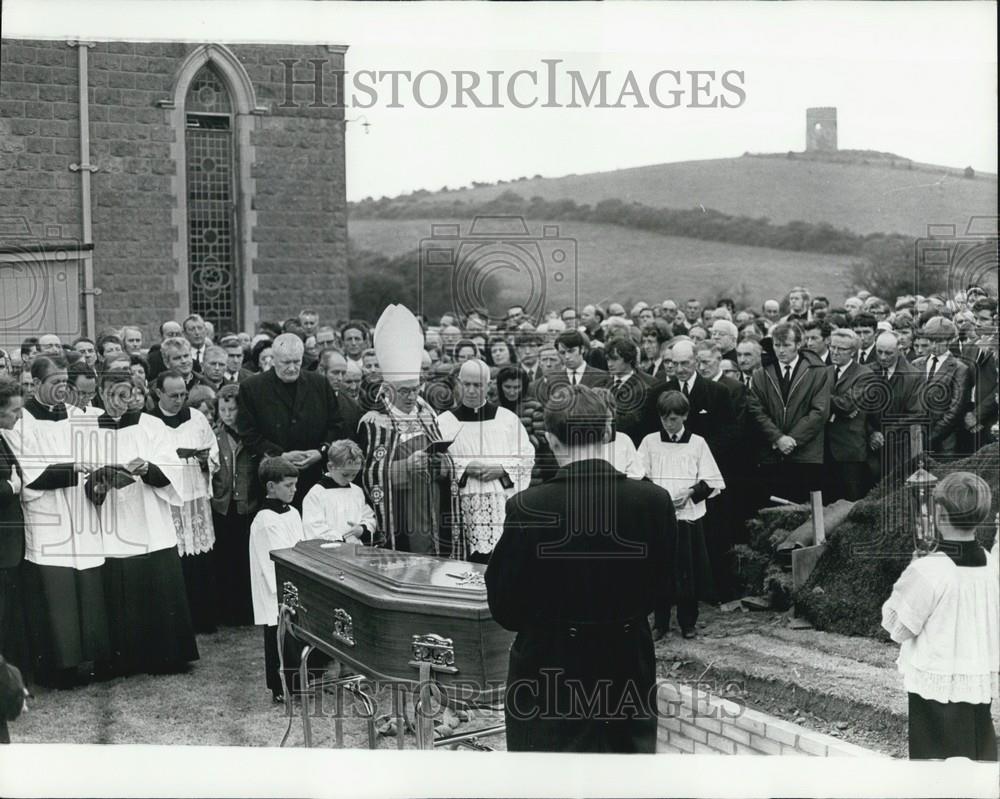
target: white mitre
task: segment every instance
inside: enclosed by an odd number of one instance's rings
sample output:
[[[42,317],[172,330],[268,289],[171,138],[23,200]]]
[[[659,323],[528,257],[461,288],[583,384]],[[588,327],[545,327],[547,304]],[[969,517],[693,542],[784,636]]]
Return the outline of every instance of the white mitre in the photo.
[[[390,304],[382,313],[375,327],[374,334],[374,347],[383,379],[388,382],[395,383],[413,380],[420,380],[424,339],[419,322],[409,309],[400,304]]]

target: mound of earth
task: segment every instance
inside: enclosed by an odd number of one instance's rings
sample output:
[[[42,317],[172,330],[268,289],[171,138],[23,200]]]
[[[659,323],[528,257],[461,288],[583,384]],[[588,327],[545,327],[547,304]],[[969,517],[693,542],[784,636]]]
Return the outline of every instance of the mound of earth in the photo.
[[[886,637],[880,626],[882,604],[890,594],[894,583],[910,560],[914,549],[912,520],[908,507],[908,489],[888,477],[853,508],[847,518],[828,538],[828,547],[807,582],[794,595],[797,612],[818,629],[849,635]],[[977,535],[983,546],[992,547],[997,528],[992,522],[997,512],[1000,477],[998,473],[998,443],[992,443],[966,459],[943,461],[928,460],[927,469],[939,479],[954,471],[968,471],[981,475],[992,489],[992,506],[989,523],[983,526]]]

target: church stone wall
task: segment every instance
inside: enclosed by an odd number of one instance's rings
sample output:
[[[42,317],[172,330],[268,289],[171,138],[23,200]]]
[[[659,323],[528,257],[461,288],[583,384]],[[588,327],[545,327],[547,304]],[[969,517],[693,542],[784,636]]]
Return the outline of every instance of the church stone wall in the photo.
[[[173,97],[177,71],[196,44],[97,42],[88,52],[88,67],[91,163],[100,168],[91,177],[95,284],[102,292],[95,300],[97,329],[137,321],[150,341],[157,339],[158,322],[185,314],[177,285],[187,278],[180,274],[173,243],[184,233],[171,217],[177,201],[170,186],[178,167],[171,155],[171,144],[185,133],[172,127],[170,110],[158,104]],[[323,319],[345,318],[349,310],[346,266],[346,212],[343,110],[334,107],[314,108],[300,86],[297,107],[284,108],[285,67],[278,59],[324,59],[328,84],[333,71],[343,69],[343,53],[325,46],[230,45],[253,83],[258,108],[250,136],[255,216],[249,234],[257,247],[251,268],[256,288],[248,315],[260,319],[286,318],[306,306],[317,308]],[[62,41],[3,40],[0,50],[0,217],[25,219],[33,237],[81,239],[81,176],[68,168],[80,162],[77,49]]]

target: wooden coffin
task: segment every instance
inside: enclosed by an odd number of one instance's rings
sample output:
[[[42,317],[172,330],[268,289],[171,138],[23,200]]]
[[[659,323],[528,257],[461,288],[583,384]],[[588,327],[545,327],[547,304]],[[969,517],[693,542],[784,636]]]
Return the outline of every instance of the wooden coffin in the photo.
[[[483,577],[485,565],[348,544],[332,545],[316,538],[298,543],[294,548],[274,551],[279,601],[294,609],[292,633],[375,680],[418,682],[421,663],[428,663],[431,675],[449,695],[492,701],[500,699],[507,672],[508,650],[515,634],[502,629],[490,616]]]

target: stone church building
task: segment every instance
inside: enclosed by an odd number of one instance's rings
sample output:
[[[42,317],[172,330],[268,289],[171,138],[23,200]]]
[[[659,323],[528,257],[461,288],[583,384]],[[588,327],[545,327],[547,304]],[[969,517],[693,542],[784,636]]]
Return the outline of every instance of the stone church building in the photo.
[[[148,341],[157,339],[159,322],[199,312],[221,332],[253,329],[259,320],[283,320],[305,307],[315,308],[325,321],[345,317],[348,311],[344,112],[330,97],[317,96],[310,83],[319,67],[329,79],[343,68],[345,46],[33,41],[4,39],[0,48],[0,346],[8,348],[26,336],[54,330],[66,339],[131,322],[141,325]]]

